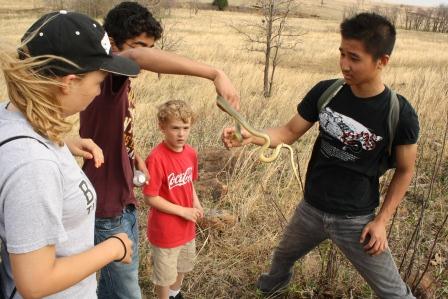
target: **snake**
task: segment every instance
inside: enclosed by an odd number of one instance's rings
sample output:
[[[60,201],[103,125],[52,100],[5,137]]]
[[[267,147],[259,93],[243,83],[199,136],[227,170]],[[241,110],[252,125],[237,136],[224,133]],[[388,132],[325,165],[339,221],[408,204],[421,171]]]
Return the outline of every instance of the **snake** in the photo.
[[[271,155],[267,155],[266,152],[271,146],[271,140],[269,135],[262,131],[256,129],[249,124],[247,120],[226,101],[222,96],[218,95],[216,99],[218,107],[220,108],[235,120],[235,129],[234,136],[240,143],[243,140],[241,132],[241,126],[245,128],[248,132],[255,136],[262,138],[264,141],[263,145],[259,148],[259,155],[258,157],[260,161],[266,163],[270,163],[274,161],[278,158],[282,148],[288,149],[290,154],[290,159],[291,165],[293,169],[294,175],[299,185],[303,188],[298,171],[296,165],[294,161],[294,150],[290,145],[283,143],[278,144],[273,150]]]

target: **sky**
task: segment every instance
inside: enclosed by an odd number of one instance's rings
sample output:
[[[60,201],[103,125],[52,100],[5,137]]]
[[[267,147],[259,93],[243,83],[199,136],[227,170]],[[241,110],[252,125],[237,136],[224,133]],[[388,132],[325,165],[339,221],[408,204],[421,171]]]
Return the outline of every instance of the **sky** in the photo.
[[[381,2],[386,2],[402,4],[416,5],[427,6],[438,6],[442,4],[447,5],[448,5],[448,0],[384,0]]]

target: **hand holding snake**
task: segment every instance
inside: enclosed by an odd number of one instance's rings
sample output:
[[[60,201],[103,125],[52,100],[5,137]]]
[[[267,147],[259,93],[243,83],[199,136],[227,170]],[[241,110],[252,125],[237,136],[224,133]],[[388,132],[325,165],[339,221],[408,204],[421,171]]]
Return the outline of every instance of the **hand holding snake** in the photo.
[[[222,140],[227,148],[243,146],[252,142],[254,137],[255,136],[263,139],[264,143],[261,147],[259,153],[259,160],[266,163],[270,163],[277,159],[282,148],[287,148],[290,153],[290,161],[297,181],[301,186],[301,183],[294,160],[294,152],[291,146],[283,143],[278,145],[275,147],[271,156],[266,156],[266,150],[270,147],[271,141],[269,135],[252,127],[241,114],[234,109],[220,96],[217,97],[217,104],[220,108],[236,120],[236,126],[233,128],[224,128],[222,135]],[[241,130],[240,126],[244,127],[245,130]]]

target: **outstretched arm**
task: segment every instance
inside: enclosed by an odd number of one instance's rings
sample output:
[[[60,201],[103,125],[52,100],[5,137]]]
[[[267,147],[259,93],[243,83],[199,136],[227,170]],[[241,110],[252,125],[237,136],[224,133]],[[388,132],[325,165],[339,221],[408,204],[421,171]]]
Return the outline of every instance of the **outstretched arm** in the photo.
[[[239,95],[231,82],[227,76],[223,71],[205,64],[168,52],[154,48],[148,48],[140,47],[127,50],[119,54],[134,60],[142,69],[158,73],[170,74],[187,75],[205,78],[213,81],[218,94],[222,95],[234,108],[239,109]]]
[[[417,144],[412,144],[410,145],[401,145],[396,147],[396,156],[397,166],[388,189],[383,203],[379,212],[373,221],[367,224],[361,235],[360,242],[363,244],[369,234],[370,239],[364,248],[369,255],[380,255],[388,246],[386,228],[389,221],[392,217],[403,198],[408,188],[413,176],[415,163],[417,152]]]
[[[279,127],[266,129],[265,131],[269,136],[271,140],[270,147],[275,147],[279,144],[283,143],[287,144],[291,144],[297,140],[310,129],[313,125],[313,123],[306,120],[297,113],[290,121],[284,125]],[[235,139],[234,136],[235,128],[224,128],[222,135],[222,140],[224,144],[227,148],[236,147],[251,143],[257,145],[264,145],[264,139],[254,136],[245,130],[242,130],[243,143],[242,143]]]
[[[195,76],[211,80],[214,83],[217,93],[224,97],[235,109],[239,110],[240,100],[239,95],[228,77],[223,71],[208,65],[174,54],[153,48],[138,47],[120,53],[120,55],[131,58],[143,69],[158,73],[185,75]],[[73,155],[81,157],[85,159],[94,159],[95,167],[100,167],[104,161],[103,152],[91,139],[87,139],[76,137],[65,139],[66,144]]]

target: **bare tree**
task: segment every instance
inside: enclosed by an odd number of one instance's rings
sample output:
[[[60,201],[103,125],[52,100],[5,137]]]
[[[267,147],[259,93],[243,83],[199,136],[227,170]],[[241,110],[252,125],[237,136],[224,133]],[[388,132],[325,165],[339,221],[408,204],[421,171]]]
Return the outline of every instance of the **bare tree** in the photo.
[[[160,4],[164,8],[165,12],[165,14],[168,14],[168,16],[171,16],[172,7],[173,9],[176,5],[176,0],[162,0]]]
[[[161,37],[157,42],[159,48],[163,50],[170,51],[175,51],[179,48],[183,41],[183,38],[179,36],[174,33],[174,28],[176,27],[177,23],[167,24],[165,19],[164,17],[159,19],[159,21],[163,29],[163,31]],[[162,75],[161,73],[158,73],[158,78],[161,79]]]
[[[373,12],[379,14],[385,17],[395,26],[397,25],[398,21],[399,14],[400,10],[397,6],[384,7],[376,5],[370,10]]]
[[[264,52],[264,67],[263,94],[266,98],[271,96],[276,68],[280,61],[280,50],[294,49],[301,40],[297,38],[305,33],[295,32],[287,25],[287,21],[290,14],[295,5],[296,0],[258,0],[255,7],[261,11],[262,15],[262,19],[260,23],[245,23],[244,26],[231,25],[236,31],[244,36],[248,46],[247,50],[252,51]]]
[[[161,37],[158,41],[158,45],[160,49],[170,51],[176,51],[179,47],[183,41],[183,38],[178,36],[174,34],[174,28],[176,27],[177,23],[173,23],[169,25],[167,25],[165,19],[158,20],[163,28],[163,32]]]
[[[66,2],[63,0],[46,0],[44,4],[52,10],[60,10],[65,8],[64,2]]]
[[[402,18],[401,16],[402,22],[401,27],[407,30],[426,31],[431,32],[448,33],[448,6],[440,5],[439,7],[433,8],[422,8],[414,9],[411,7],[406,7],[404,10]]]
[[[189,6],[190,16],[190,18],[193,12],[196,16],[199,10],[198,0],[191,0]]]
[[[359,8],[360,6],[362,8],[364,4],[365,1],[363,0],[357,0],[357,4]]]
[[[434,32],[447,33],[448,31],[448,6],[440,5],[439,7],[435,8],[432,9],[427,17],[427,21],[425,25],[424,31],[430,31]]]
[[[404,29],[408,29],[407,30],[411,28],[411,8],[407,6],[404,9],[404,17],[403,15],[404,21]]]
[[[360,7],[356,5],[351,5],[353,6],[345,6],[343,10],[343,17],[341,18],[345,19],[350,18],[354,16],[360,12]]]
[[[406,241],[406,246],[402,256],[399,268],[403,275],[405,280],[408,280],[414,294],[418,294],[418,288],[424,277],[429,270],[429,266],[433,258],[434,252],[436,247],[441,245],[440,243],[443,239],[444,229],[448,221],[448,213],[444,213],[442,218],[436,218],[430,226],[434,228],[434,236],[427,235],[423,230],[423,225],[427,222],[429,207],[436,192],[436,185],[440,177],[443,177],[445,153],[448,139],[448,114],[447,112],[441,143],[441,148],[431,155],[434,160],[429,163],[429,171],[431,175],[429,187],[425,188],[425,192],[419,197],[420,210],[410,238],[408,237]],[[441,195],[446,199],[446,189]],[[429,247],[422,245],[428,241]],[[417,298],[428,298],[430,297],[421,296]],[[417,186],[415,184],[414,191],[416,193]]]
[[[65,9],[80,12],[88,15],[94,18],[97,18],[106,14],[113,6],[117,5],[121,1],[117,0],[45,0],[44,2],[45,6],[51,10],[58,10]]]

